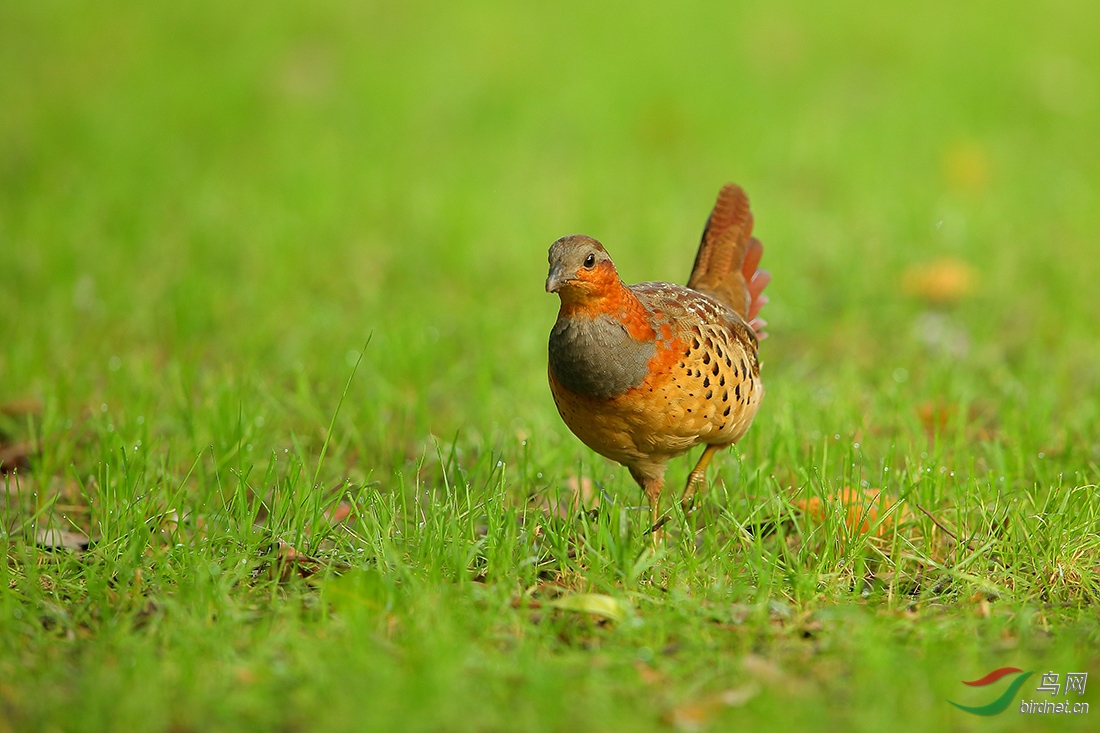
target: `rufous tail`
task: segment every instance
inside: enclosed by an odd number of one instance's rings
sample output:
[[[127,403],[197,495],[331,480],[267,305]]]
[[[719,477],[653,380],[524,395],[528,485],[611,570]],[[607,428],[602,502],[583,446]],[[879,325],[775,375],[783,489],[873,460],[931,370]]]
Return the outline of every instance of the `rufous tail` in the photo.
[[[753,218],[746,193],[736,184],[726,184],[720,191],[715,205],[708,219],[692,272],[687,285],[728,305],[744,318],[754,330],[760,339],[767,335],[763,330],[767,323],[758,317],[759,311],[769,301],[762,291],[771,279],[770,272],[758,269],[763,249],[760,241],[752,237]]]

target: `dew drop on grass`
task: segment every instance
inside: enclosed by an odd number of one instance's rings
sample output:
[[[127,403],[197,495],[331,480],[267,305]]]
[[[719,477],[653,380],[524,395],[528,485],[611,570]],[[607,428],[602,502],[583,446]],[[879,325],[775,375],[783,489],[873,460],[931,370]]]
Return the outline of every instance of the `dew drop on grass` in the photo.
[[[893,378],[898,384],[903,383],[908,380],[909,375],[908,371],[904,368],[900,368],[895,369],[893,373]]]
[[[136,423],[140,425],[144,424],[145,420],[144,416],[140,415],[136,418]]]
[[[265,424],[265,420],[262,415],[258,416],[254,419],[254,424],[257,428],[261,427]]]
[[[101,412],[105,413],[106,412],[107,412],[108,407],[106,403],[102,403],[100,407]]]
[[[117,356],[110,356],[108,363],[109,371],[116,372],[120,369],[122,364],[121,359]]]

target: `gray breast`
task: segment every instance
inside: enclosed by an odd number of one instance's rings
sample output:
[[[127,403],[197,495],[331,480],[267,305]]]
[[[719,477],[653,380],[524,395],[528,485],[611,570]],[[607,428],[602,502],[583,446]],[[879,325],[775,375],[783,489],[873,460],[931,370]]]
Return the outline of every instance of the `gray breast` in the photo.
[[[604,399],[619,395],[640,384],[645,378],[649,361],[655,353],[654,342],[638,342],[629,336],[622,325],[607,317],[586,318],[576,317],[558,320],[550,334],[549,345],[549,365],[554,375],[561,384],[573,392]]]

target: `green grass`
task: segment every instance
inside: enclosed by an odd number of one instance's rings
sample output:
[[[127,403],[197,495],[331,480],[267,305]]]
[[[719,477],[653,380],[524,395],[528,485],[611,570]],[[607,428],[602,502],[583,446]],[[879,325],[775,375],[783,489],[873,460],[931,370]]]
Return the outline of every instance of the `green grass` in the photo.
[[[0,731],[886,729],[938,730],[1087,729],[1100,713],[1100,299],[1100,52],[1093,4],[931,3],[905,11],[868,3],[691,3],[648,10],[635,4],[361,4],[332,1],[302,5],[6,3],[0,19],[0,447],[31,440],[30,465],[4,475],[0,535]],[[559,421],[545,383],[545,345],[557,302],[542,290],[547,245],[563,233],[586,232],[604,241],[626,280],[685,280],[712,197],[727,179],[749,191],[773,280],[763,356],[767,398],[747,438],[715,461],[698,515],[674,518],[668,539],[654,551],[640,494],[624,470],[587,451]],[[985,704],[1002,689],[961,686],[999,666],[1093,676],[1082,700],[1098,708],[1085,716],[969,716],[946,703]],[[898,500],[877,538],[850,531],[835,498],[844,488],[876,488]],[[944,304],[921,294],[912,273],[945,258],[971,267],[974,283]],[[43,548],[34,539],[49,529],[81,530],[94,540],[87,551]],[[813,497],[825,503],[823,522],[799,509]],[[670,485],[685,480],[688,457],[671,465]],[[341,501],[354,510],[342,523],[329,520]]]

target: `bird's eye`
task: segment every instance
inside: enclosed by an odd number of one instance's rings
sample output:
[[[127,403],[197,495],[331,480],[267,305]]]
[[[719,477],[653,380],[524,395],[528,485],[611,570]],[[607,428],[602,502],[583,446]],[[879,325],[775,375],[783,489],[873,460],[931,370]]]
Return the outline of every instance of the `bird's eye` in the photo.
[[[591,269],[594,267],[596,258],[594,254],[590,253],[586,258],[583,264],[586,269]]]

